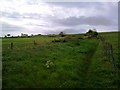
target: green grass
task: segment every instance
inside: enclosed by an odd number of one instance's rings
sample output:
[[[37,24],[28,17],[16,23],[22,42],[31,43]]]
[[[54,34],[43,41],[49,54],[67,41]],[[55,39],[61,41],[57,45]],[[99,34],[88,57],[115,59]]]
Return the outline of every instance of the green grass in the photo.
[[[101,43],[98,39],[93,38],[89,39],[79,39],[77,38],[83,36],[81,35],[74,35],[73,37],[66,42],[51,42],[52,40],[57,39],[63,39],[60,37],[47,37],[43,36],[30,38],[6,38],[2,40],[3,44],[3,55],[2,59],[3,67],[3,88],[17,88],[28,88],[32,87],[37,88],[69,88],[96,87],[117,87],[116,82],[116,78],[115,73],[113,70],[112,64],[107,60],[104,59],[108,58],[104,56],[104,52]],[[50,66],[50,68],[46,68],[46,62],[50,60],[52,63],[53,62],[54,66]],[[12,45],[14,45],[12,50],[7,47],[9,47],[11,42],[15,43]],[[34,39],[38,45],[34,45],[33,43]]]
[[[106,41],[110,43],[111,45],[112,43],[113,50],[115,61],[115,63],[117,67],[117,76],[116,74],[117,79],[115,83],[117,83],[116,86],[117,84],[119,88],[120,80],[120,76],[119,78],[120,74],[120,45],[119,41],[120,37],[119,38],[120,32],[110,32],[108,33],[101,33],[101,35],[103,35],[105,37]]]
[[[98,47],[97,48],[95,53],[93,57],[92,56],[92,61],[91,66],[90,66],[88,71],[87,74],[86,78],[87,82],[86,83],[86,87],[99,88],[103,87],[104,88],[117,88],[118,83],[117,80],[118,79],[116,74],[118,74],[114,71],[114,67],[113,69],[112,64],[104,53],[104,50],[102,49],[103,47],[102,43],[100,42]]]
[[[111,32],[107,33],[101,33],[101,35],[105,37],[106,41],[110,43],[111,45],[112,43],[114,56],[115,57],[115,61],[119,68],[120,68],[120,59],[119,61],[120,57],[120,51],[119,53],[120,50],[119,37],[118,37],[120,33],[120,32]]]

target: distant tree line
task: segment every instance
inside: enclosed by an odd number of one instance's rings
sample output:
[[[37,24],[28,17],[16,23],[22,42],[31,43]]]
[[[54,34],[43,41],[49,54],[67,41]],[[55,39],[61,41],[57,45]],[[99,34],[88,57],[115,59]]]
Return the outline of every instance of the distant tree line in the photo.
[[[18,37],[24,38],[37,36],[41,36],[41,34],[33,35],[34,34],[29,35],[27,34],[21,33],[21,35],[15,36],[10,35],[12,34],[7,34],[3,37],[6,38],[20,38]]]
[[[6,38],[20,38],[18,37],[25,38],[30,37],[43,36],[54,37],[59,36],[63,37],[67,35],[68,34],[63,33],[65,32],[61,32],[57,35],[55,34],[51,34],[45,35],[39,34],[35,35],[31,34],[30,36],[27,34],[21,33],[21,36],[17,35],[19,36],[11,36],[11,34],[8,34],[3,37]],[[83,35],[90,38],[91,37],[97,37],[98,35],[98,31],[97,33],[96,29],[89,29],[88,32],[87,32]]]

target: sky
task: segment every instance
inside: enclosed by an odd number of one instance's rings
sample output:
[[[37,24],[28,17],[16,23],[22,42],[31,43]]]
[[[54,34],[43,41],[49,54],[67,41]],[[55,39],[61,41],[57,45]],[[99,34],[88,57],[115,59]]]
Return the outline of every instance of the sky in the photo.
[[[21,33],[24,33],[29,35],[34,34],[59,34],[59,32],[69,33],[71,34],[84,33],[89,29],[95,28],[98,32],[105,32],[114,31],[118,31],[118,3],[116,2],[44,2],[37,0],[0,0],[0,21],[2,32],[2,36],[3,36],[9,33],[10,34],[14,36],[15,35],[21,35]]]

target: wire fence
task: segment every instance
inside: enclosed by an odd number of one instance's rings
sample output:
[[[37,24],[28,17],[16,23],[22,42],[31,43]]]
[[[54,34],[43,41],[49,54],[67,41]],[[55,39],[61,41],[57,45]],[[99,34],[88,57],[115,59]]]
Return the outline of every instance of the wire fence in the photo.
[[[104,50],[105,54],[108,58],[112,64],[115,70],[117,70],[116,64],[115,61],[114,53],[112,44],[111,44],[108,42],[106,40],[104,36],[99,35],[99,39],[101,40]]]

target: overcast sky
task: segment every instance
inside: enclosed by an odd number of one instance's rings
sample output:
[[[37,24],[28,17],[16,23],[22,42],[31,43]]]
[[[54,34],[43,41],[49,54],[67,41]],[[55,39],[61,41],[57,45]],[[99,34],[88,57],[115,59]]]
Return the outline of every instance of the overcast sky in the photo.
[[[0,0],[0,11],[1,15],[0,18],[0,22],[2,26],[2,36],[3,36],[8,33],[9,33],[12,35],[20,35],[21,33],[32,34],[47,34],[58,33],[62,31],[63,31],[66,33],[84,33],[90,28],[96,28],[98,32],[109,31],[117,31],[118,29],[118,3],[116,2],[41,2],[38,0]]]

